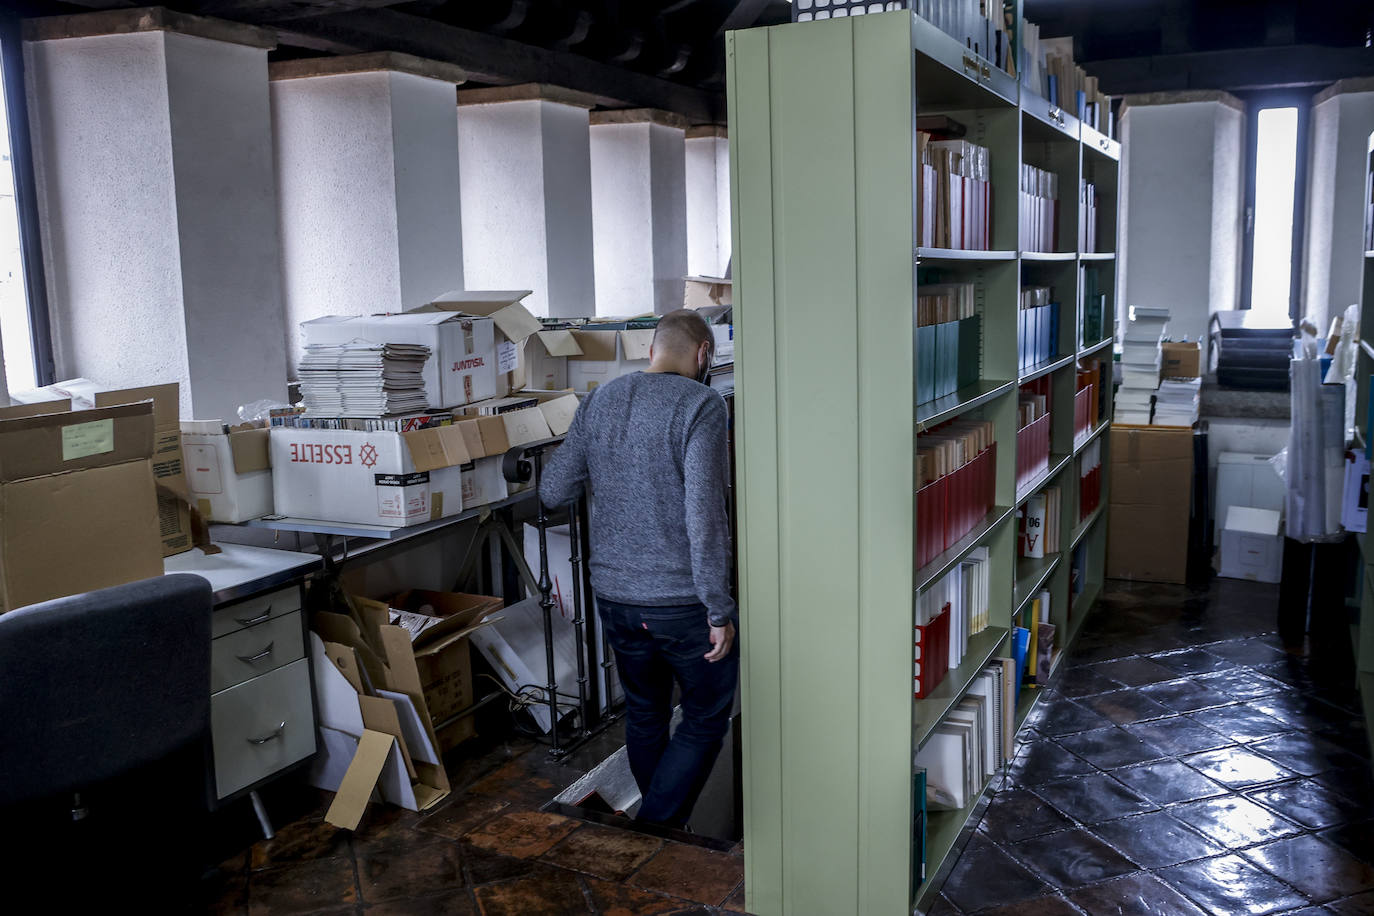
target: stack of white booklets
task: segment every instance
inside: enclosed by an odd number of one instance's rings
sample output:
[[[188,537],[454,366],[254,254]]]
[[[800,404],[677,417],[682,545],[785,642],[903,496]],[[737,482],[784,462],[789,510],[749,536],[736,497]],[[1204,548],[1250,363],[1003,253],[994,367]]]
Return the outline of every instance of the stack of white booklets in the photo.
[[[1122,380],[1115,397],[1114,423],[1149,425],[1151,417],[1151,403],[1160,378],[1161,356],[1160,345],[1165,333],[1170,315],[1168,309],[1131,306],[1123,337],[1122,363]]]
[[[367,343],[351,343],[340,345],[307,345],[299,369],[302,396],[307,409],[307,417],[377,418],[425,411],[430,407],[421,371],[430,355],[430,348],[420,345],[388,343],[383,345]]]
[[[1153,424],[1164,426],[1192,426],[1199,420],[1201,378],[1191,379],[1163,379],[1156,394]]]

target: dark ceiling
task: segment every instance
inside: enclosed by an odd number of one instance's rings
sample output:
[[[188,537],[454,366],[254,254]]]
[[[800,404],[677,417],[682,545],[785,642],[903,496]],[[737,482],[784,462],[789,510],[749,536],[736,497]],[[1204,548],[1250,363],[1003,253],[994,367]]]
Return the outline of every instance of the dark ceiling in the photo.
[[[724,31],[787,21],[791,10],[787,0],[320,0],[172,0],[164,5],[179,10],[276,28],[280,44],[272,59],[381,50],[400,51],[455,63],[470,71],[474,85],[543,82],[592,93],[611,107],[656,107],[679,112],[698,123],[724,120]],[[1077,57],[1111,94],[1191,88],[1246,90],[1269,86],[1321,86],[1345,77],[1374,75],[1374,50],[1366,46],[1374,23],[1374,0],[1199,0],[1024,0],[1026,17],[1040,25],[1042,36],[1074,35]],[[25,0],[35,14],[140,5],[123,0]]]

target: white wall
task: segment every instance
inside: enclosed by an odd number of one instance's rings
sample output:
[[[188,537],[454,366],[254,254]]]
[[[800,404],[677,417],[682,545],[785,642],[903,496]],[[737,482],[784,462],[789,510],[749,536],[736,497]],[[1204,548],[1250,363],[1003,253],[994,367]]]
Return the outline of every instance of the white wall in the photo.
[[[26,80],[35,154],[40,218],[58,377],[85,376],[112,387],[179,381],[183,414],[204,418],[231,417],[240,402],[285,396],[285,365],[275,222],[275,184],[270,163],[266,50],[161,31],[26,42]]]
[[[1333,315],[1341,314],[1348,305],[1359,302],[1363,272],[1363,237],[1364,215],[1362,207],[1369,135],[1374,129],[1374,80],[1350,80],[1339,83],[1318,95],[1311,111],[1308,158],[1309,162],[1303,257],[1302,314],[1314,317],[1324,334]]]
[[[723,277],[731,254],[728,143],[721,129],[712,129],[708,135],[695,136],[689,131],[685,144],[686,210],[687,234],[687,274]]]
[[[1130,105],[1123,121],[1123,187],[1125,230],[1123,245],[1124,296],[1117,313],[1124,320],[1129,305],[1170,308],[1170,336],[1204,337],[1210,312],[1238,307],[1240,251],[1239,232],[1244,123],[1243,113],[1224,101],[1203,100]]]

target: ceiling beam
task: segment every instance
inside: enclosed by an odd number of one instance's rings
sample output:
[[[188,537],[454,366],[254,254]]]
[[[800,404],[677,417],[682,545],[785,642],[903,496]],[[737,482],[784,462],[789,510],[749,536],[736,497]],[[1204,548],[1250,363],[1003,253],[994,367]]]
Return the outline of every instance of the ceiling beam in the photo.
[[[733,8],[722,24],[720,32],[746,28],[754,25],[771,0],[739,0],[733,4]]]
[[[648,107],[680,113],[694,123],[720,123],[724,116],[724,101],[721,95],[599,62],[570,52],[554,51],[388,9],[371,9],[293,20],[288,27],[292,32],[365,50],[392,50],[456,64],[468,71],[471,81],[496,84],[547,83],[593,95],[608,107]]]
[[[1328,85],[1342,79],[1374,75],[1374,49],[1362,47],[1324,47],[1309,45],[1291,45],[1090,61],[1081,64],[1086,72],[1097,77],[1104,92],[1114,95],[1193,89],[1236,91]]]

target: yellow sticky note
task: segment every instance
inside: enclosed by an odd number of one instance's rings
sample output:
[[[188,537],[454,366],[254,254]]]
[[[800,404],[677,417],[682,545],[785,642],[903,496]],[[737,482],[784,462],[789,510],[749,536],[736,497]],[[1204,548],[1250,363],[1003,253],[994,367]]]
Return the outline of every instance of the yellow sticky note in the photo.
[[[62,430],[63,461],[70,461],[90,456],[114,451],[114,422],[112,418],[65,426]]]

